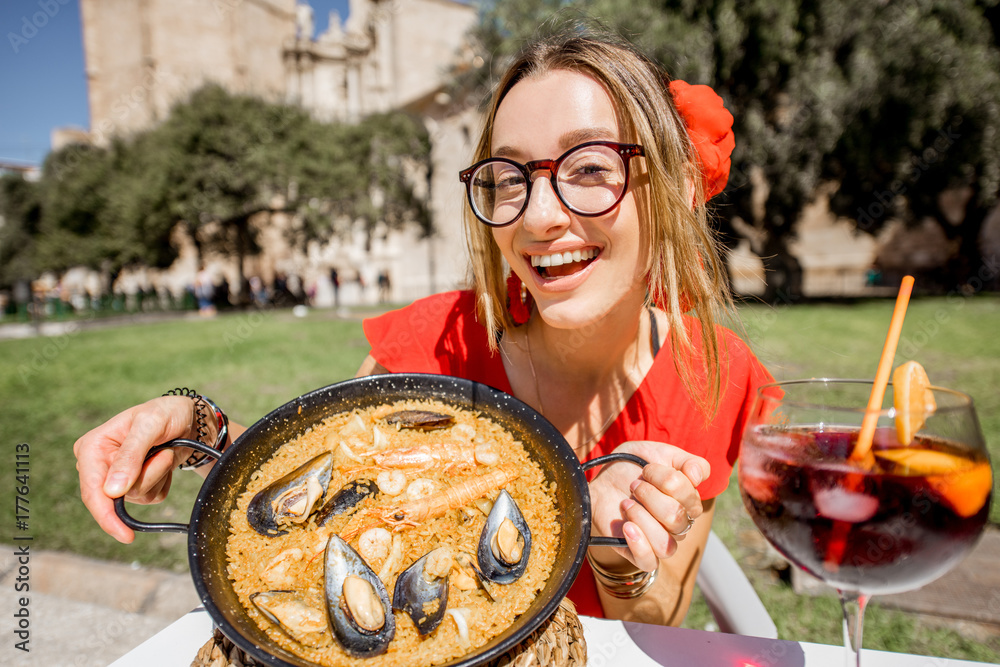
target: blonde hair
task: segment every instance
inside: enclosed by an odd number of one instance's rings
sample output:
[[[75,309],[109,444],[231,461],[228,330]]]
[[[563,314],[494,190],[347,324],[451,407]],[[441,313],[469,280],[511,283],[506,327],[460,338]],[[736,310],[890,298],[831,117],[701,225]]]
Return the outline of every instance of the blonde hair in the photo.
[[[609,92],[617,110],[623,135],[620,140],[644,145],[649,188],[635,189],[641,220],[648,221],[642,231],[649,246],[647,305],[655,304],[666,312],[675,365],[688,391],[710,416],[717,410],[722,380],[721,349],[716,331],[719,314],[733,310],[717,240],[708,223],[698,156],[668,90],[668,79],[658,66],[631,45],[607,36],[592,36],[575,33],[550,37],[528,45],[508,67],[493,92],[473,162],[490,157],[495,115],[507,92],[519,81],[555,70],[566,70],[587,74],[601,83]],[[503,331],[516,326],[507,307],[506,265],[488,227],[478,221],[466,202],[464,214],[478,314],[487,331],[494,350]],[[702,326],[699,343],[692,341],[684,324],[682,303],[689,307]]]

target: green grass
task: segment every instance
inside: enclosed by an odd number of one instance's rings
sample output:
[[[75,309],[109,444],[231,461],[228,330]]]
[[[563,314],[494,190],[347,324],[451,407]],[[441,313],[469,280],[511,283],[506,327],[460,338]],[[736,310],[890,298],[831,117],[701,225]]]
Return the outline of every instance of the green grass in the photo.
[[[16,443],[30,443],[30,530],[36,547],[184,571],[186,567],[186,537],[176,534],[141,534],[131,546],[120,545],[101,531],[81,503],[72,446],[79,436],[121,410],[177,386],[193,386],[219,403],[234,421],[249,425],[271,410],[305,392],[352,376],[368,350],[358,320],[339,320],[329,312],[313,311],[304,319],[283,311],[273,311],[80,331],[53,338],[0,341],[0,430],[8,460],[13,463]],[[845,305],[824,304],[781,307],[743,306],[742,323],[760,358],[779,380],[814,376],[871,377],[878,360],[892,307],[888,300]],[[909,309],[897,360],[918,359],[934,383],[965,390],[976,400],[983,430],[995,461],[1000,455],[1000,345],[1000,299],[988,295],[967,298],[913,300]],[[913,616],[877,607],[877,597],[867,616],[864,647],[1000,663],[1000,641],[976,642],[952,631],[927,626]],[[762,570],[746,568],[784,638],[841,644],[839,608],[834,598],[797,596],[786,583]],[[734,482],[719,499],[714,528],[742,563],[749,554],[743,538],[756,532],[741,504]],[[157,507],[132,509],[136,517],[183,522],[189,514],[201,480],[194,474],[177,474],[168,501]],[[704,627],[711,617],[700,599],[689,612],[687,627]],[[8,466],[10,483],[0,484],[0,504],[14,508],[12,466]],[[1000,520],[1000,508],[993,506],[992,519]]]
[[[771,308],[760,306],[748,306],[741,309],[742,324],[758,356],[778,381],[812,377],[873,378],[880,357],[892,310],[891,301],[868,301],[851,305],[829,304]],[[1000,297],[988,296],[915,299],[909,305],[893,366],[908,360],[920,361],[933,384],[963,391],[973,398],[988,448],[994,461],[1000,461],[1000,356]],[[1000,503],[994,503],[990,520],[1000,524]],[[994,496],[1000,489],[1000,477],[994,480]]]
[[[759,357],[778,380],[825,376],[873,378],[893,308],[890,301],[871,301],[852,304],[821,304],[786,307],[745,306],[740,310],[743,327]],[[1000,460],[1000,345],[996,344],[1000,326],[1000,299],[995,297],[913,299],[908,308],[895,363],[913,359],[922,363],[933,383],[965,391],[973,397],[987,445],[994,462]],[[753,554],[746,537],[757,532],[742,506],[734,475],[727,491],[719,497],[713,528],[741,563],[776,623],[781,638],[839,645],[842,641],[840,608],[835,596],[810,597],[796,594],[789,584],[768,571],[746,566]],[[1000,636],[983,642],[945,628],[933,626],[910,614],[880,607],[876,596],[866,614],[863,646],[867,648],[1000,663]],[[712,618],[702,600],[696,600],[685,624],[691,627],[704,627]],[[1000,502],[991,507],[991,522],[1000,521]],[[994,497],[999,482],[994,478]]]
[[[313,312],[308,318],[296,318],[284,310],[222,316],[208,320],[195,317],[161,323],[78,331],[58,337],[0,341],[0,399],[5,447],[9,448],[8,460],[14,462],[14,443],[30,444],[30,531],[38,548],[70,551],[89,556],[183,570],[187,567],[183,534],[140,534],[133,545],[125,546],[103,534],[82,504],[72,448],[77,437],[124,409],[179,386],[193,387],[216,401],[234,421],[247,426],[280,405],[305,392],[352,376],[369,350],[358,321],[336,320],[329,313]],[[152,508],[129,507],[136,517],[185,522],[194,501],[202,478],[192,474],[175,474],[168,502]],[[0,503],[14,508],[13,484],[2,484]]]

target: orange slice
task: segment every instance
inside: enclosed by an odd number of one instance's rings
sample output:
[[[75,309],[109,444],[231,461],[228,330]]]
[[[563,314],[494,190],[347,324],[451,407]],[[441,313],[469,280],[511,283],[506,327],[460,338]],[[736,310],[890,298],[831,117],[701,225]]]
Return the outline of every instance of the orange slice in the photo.
[[[930,384],[927,374],[918,362],[909,361],[896,368],[893,374],[893,401],[896,414],[895,421],[898,443],[908,446],[927,418],[936,408],[933,392],[929,390]]]
[[[921,476],[949,474],[972,466],[973,462],[967,459],[941,451],[915,448],[899,448],[875,451],[875,456],[880,459],[889,461],[896,465],[893,472],[902,475],[917,475]]]
[[[981,509],[992,489],[992,472],[988,462],[977,462],[949,453],[933,450],[903,448],[899,449],[883,450],[875,452],[877,458],[890,461],[896,465],[896,474],[925,476],[928,484],[962,517],[971,517]]]

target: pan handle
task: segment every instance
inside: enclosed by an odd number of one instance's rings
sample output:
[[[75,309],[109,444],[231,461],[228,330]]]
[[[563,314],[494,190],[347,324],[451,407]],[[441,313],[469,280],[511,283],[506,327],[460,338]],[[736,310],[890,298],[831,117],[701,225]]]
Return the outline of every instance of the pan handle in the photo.
[[[124,496],[114,499],[115,512],[125,525],[134,530],[142,532],[170,532],[189,533],[189,524],[175,523],[147,523],[138,520],[129,515],[125,507]],[[149,460],[152,456],[165,449],[180,447],[185,447],[194,449],[216,459],[220,458],[222,453],[210,446],[198,441],[180,438],[152,447],[146,455],[145,460]]]
[[[619,461],[627,461],[635,464],[644,467],[649,463],[640,457],[629,453],[613,453],[607,455],[595,458],[582,464],[583,471],[586,471],[593,467]],[[616,537],[590,536],[588,546],[603,546],[626,547],[627,543],[624,538]]]

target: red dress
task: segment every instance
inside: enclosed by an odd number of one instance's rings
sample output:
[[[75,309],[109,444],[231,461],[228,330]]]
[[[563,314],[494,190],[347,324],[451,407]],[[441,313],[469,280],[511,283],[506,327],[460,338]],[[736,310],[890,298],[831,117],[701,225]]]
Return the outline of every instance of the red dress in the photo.
[[[674,365],[668,338],[641,384],[587,456],[587,460],[612,452],[620,443],[632,440],[649,440],[673,444],[708,460],[711,466],[711,475],[697,488],[703,500],[713,498],[726,489],[739,451],[740,435],[756,388],[773,379],[742,341],[731,331],[719,328],[726,366],[718,411],[710,423],[686,391]],[[364,321],[364,330],[372,349],[371,356],[389,372],[416,372],[449,375],[479,382],[508,393],[513,393],[500,356],[489,351],[486,329],[477,321],[474,294],[470,291],[452,291],[419,300],[406,307]],[[604,617],[589,563],[585,562],[568,595],[581,614]],[[693,339],[699,340],[699,321],[689,317],[686,324]]]

